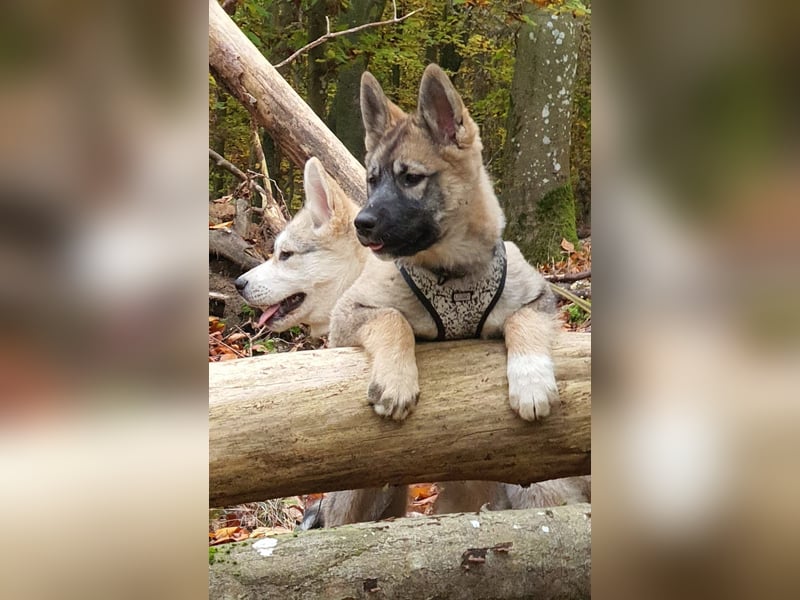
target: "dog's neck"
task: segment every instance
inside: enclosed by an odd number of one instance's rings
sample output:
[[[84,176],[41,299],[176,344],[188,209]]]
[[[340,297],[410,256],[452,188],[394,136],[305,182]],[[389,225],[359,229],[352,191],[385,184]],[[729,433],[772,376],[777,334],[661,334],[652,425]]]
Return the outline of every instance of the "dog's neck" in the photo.
[[[502,238],[502,233],[505,223],[503,212],[493,191],[487,174],[483,170],[476,197],[464,200],[459,210],[468,210],[469,218],[458,222],[445,230],[440,240],[429,248],[410,257],[403,258],[400,262],[411,266],[424,268],[446,279],[463,277],[482,269],[492,260],[495,247]]]
[[[482,269],[492,259],[494,248],[500,239],[499,235],[492,237],[485,235],[486,231],[478,233],[466,231],[451,231],[447,233],[444,239],[425,250],[411,257],[402,257],[398,263],[428,270],[443,279],[462,278]]]

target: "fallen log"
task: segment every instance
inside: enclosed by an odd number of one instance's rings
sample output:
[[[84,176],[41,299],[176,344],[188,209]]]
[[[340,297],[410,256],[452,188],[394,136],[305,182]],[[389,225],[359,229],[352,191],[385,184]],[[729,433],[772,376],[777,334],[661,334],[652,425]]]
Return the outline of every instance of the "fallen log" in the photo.
[[[209,599],[281,598],[286,600],[314,598],[418,598],[501,599],[516,598],[569,599],[590,597],[591,547],[591,506],[585,503],[548,509],[488,512],[405,519],[353,525],[286,535],[218,547],[210,549]]]
[[[428,481],[468,480],[474,479],[523,483],[590,474],[591,366],[591,334],[560,333],[553,350],[561,402],[546,420],[535,423],[525,422],[514,414],[507,403],[506,352],[502,342],[467,341],[418,344],[417,351],[421,393],[416,411],[402,423],[379,418],[365,401],[370,366],[360,350],[343,348],[271,355],[209,365],[209,464],[210,506],[220,506],[305,493]]]
[[[209,253],[226,258],[246,271],[264,262],[247,251],[253,246],[234,231],[222,230],[209,230]]]
[[[216,80],[227,88],[268,132],[286,155],[301,169],[310,156],[317,156],[351,199],[360,204],[364,203],[366,192],[364,168],[267,60],[225,12],[216,0],[209,0],[209,65]]]

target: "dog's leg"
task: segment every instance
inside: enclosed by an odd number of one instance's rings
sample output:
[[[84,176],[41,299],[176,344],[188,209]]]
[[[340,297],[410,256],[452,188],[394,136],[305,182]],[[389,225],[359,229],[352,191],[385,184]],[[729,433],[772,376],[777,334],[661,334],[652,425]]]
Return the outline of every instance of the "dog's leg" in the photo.
[[[334,492],[325,495],[322,501],[322,507],[323,523],[325,527],[332,527],[345,524],[378,520],[393,517],[404,517],[406,513],[408,494],[408,486],[388,486],[381,488],[372,488]]]
[[[558,396],[551,353],[551,342],[557,330],[558,325],[553,313],[539,311],[533,304],[523,307],[508,318],[504,325],[504,336],[508,354],[507,365],[507,373],[509,385],[509,399],[511,407],[523,419],[532,421],[545,418],[550,414],[551,404],[558,400]]]
[[[450,481],[436,484],[440,489],[434,508],[435,514],[443,514],[459,512],[477,512],[485,505],[488,510],[503,510],[511,507],[506,489],[506,484],[484,481]]]
[[[511,508],[516,509],[548,507],[587,502],[591,502],[591,476],[580,476],[538,482],[525,487],[513,484],[505,484],[506,492],[510,502]]]
[[[418,374],[414,350],[415,338],[411,326],[398,310],[390,308],[374,308],[358,306],[344,312],[346,316],[337,316],[338,304],[333,316],[330,339],[332,345],[337,347],[354,345],[363,347],[372,360],[371,380],[368,389],[368,400],[377,414],[399,420],[405,419],[417,403],[419,395]]]

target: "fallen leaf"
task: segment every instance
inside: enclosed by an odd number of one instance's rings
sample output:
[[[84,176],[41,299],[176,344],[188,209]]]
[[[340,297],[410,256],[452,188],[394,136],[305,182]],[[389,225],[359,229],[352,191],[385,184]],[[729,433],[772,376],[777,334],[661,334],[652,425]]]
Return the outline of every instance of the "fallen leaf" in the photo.
[[[430,483],[420,483],[416,484],[412,484],[409,488],[410,497],[414,500],[420,500],[438,494],[438,490],[434,484]]]
[[[210,225],[208,229],[215,230],[227,230],[231,229],[233,225],[233,221],[228,221],[214,225]]]
[[[561,244],[561,248],[569,252],[573,252],[575,248],[573,243],[572,243],[564,238],[562,238]]]

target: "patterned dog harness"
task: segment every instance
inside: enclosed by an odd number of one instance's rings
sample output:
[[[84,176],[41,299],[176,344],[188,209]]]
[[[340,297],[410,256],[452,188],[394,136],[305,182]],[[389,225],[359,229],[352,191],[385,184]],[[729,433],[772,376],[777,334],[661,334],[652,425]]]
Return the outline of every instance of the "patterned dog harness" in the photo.
[[[507,258],[504,244],[501,239],[494,248],[492,261],[481,271],[462,278],[445,279],[426,269],[420,267],[396,265],[408,285],[432,317],[437,327],[437,340],[447,340],[480,337],[484,323],[498,301],[504,288],[507,269]]]

